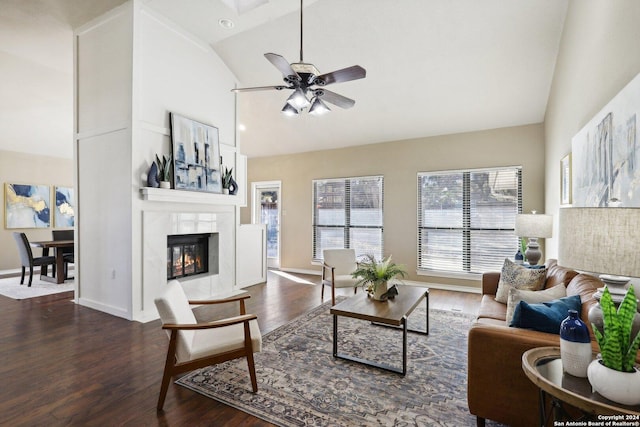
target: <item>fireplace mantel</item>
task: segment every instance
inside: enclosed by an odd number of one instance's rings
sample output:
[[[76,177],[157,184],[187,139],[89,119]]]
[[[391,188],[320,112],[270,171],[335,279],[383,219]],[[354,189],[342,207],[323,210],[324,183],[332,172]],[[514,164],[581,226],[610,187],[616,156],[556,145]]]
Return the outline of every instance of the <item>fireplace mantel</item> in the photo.
[[[184,203],[191,203],[217,205],[241,205],[242,201],[238,195],[215,194],[211,193],[192,191],[188,191],[159,188],[145,187],[140,189],[140,193],[143,200],[159,202]]]

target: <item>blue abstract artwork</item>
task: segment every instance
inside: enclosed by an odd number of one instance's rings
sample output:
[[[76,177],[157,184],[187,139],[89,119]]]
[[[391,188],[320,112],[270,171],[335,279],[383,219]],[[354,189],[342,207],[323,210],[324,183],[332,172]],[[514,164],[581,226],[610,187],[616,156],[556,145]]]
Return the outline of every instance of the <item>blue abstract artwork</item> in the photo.
[[[55,186],[55,200],[54,223],[55,227],[62,228],[74,227],[75,221],[75,201],[74,188]]]
[[[218,128],[186,118],[175,113],[171,113],[171,132],[173,148],[174,168],[174,189],[218,193],[222,192],[220,153]]]
[[[5,183],[5,224],[7,229],[30,228],[48,228],[50,225],[50,187],[46,185],[35,185],[15,184]]]

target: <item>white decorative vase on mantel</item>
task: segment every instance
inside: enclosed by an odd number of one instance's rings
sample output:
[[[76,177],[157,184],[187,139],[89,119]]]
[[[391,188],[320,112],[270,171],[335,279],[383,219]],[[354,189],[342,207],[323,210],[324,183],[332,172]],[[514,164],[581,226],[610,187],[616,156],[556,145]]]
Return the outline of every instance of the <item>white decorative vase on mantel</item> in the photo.
[[[160,181],[160,188],[169,189],[171,188],[171,184],[170,181]]]
[[[588,378],[594,390],[604,397],[614,402],[626,405],[640,405],[640,371],[634,367],[634,372],[622,372],[607,367],[602,363],[600,359],[595,359],[590,363],[587,373]]]

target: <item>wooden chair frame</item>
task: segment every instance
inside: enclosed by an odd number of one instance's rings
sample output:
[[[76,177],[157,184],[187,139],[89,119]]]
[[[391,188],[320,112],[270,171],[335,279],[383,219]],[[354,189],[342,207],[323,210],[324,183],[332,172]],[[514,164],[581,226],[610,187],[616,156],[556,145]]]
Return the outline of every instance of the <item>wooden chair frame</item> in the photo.
[[[324,292],[325,286],[331,286],[331,291],[332,305],[335,305],[335,285],[334,287],[335,279],[335,267],[332,266],[323,261],[322,267],[322,271],[321,275],[322,279],[321,301],[324,301]],[[327,268],[331,273],[331,277],[329,281],[326,276],[326,272]],[[354,286],[354,294],[356,294],[358,286]]]
[[[239,301],[241,315],[216,321],[193,324],[164,324],[162,328],[171,332],[162,382],[157,407],[157,411],[162,411],[171,378],[175,375],[204,367],[243,357],[247,358],[248,366],[253,392],[257,392],[257,381],[253,353],[253,349],[249,322],[257,318],[256,314],[246,314],[244,299],[250,298],[250,295],[240,295],[234,297],[216,300],[189,301],[189,305],[204,305],[219,304]],[[244,344],[243,348],[180,363],[176,359],[176,351],[178,344],[178,330],[200,330],[224,327],[244,323]]]

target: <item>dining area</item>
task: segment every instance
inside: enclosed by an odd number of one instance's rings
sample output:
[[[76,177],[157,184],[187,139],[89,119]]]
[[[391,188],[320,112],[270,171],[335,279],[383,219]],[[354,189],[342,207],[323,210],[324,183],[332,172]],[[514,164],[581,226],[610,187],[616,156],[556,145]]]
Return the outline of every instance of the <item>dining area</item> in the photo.
[[[40,279],[49,282],[61,284],[68,280],[74,280],[70,273],[70,265],[75,264],[75,252],[74,229],[68,229],[66,230],[52,230],[51,239],[47,240],[38,240],[30,241],[25,232],[13,232],[13,236],[18,250],[21,266],[21,285],[25,283],[27,268],[29,275],[27,287],[32,285],[35,267],[40,267]],[[41,249],[41,256],[35,256],[33,249]]]

